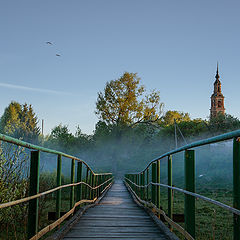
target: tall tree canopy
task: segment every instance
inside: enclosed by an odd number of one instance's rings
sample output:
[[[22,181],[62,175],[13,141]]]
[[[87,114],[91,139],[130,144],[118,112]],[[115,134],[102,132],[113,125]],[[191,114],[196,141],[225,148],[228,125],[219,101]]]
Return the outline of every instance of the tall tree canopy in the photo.
[[[174,124],[174,119],[175,119],[177,123],[184,122],[182,121],[186,122],[191,120],[189,114],[190,113],[186,113],[177,111],[172,111],[170,110],[165,113],[165,114],[162,118],[162,123],[166,126],[168,126]]]
[[[152,122],[157,121],[160,117],[162,110],[163,105],[160,100],[159,92],[153,91],[147,95],[143,95],[146,91],[143,85],[139,85],[140,79],[135,72],[133,73],[126,72],[118,79],[107,82],[103,92],[99,92],[96,104],[96,110],[95,112],[98,116],[100,120],[108,124],[119,125],[121,124],[131,126],[138,123],[145,122]]]
[[[27,105],[26,103],[22,105],[17,102],[12,101],[9,105],[5,110],[0,120],[0,131],[5,134],[18,138],[22,138],[23,140],[33,142],[37,142],[40,131],[39,127],[37,126],[38,122],[38,120],[36,114],[35,114],[31,105]]]

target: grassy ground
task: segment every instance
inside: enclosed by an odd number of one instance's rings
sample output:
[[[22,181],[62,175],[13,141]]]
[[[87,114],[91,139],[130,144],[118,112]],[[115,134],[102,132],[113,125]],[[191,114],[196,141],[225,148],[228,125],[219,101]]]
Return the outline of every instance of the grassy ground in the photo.
[[[212,204],[207,202],[200,199],[196,199],[196,239],[203,240],[212,240],[217,239],[226,240],[233,239],[233,216],[230,212]],[[205,196],[219,201],[231,206],[232,204],[232,192],[223,189],[215,190],[205,190],[199,193]],[[178,192],[174,192],[174,202],[173,206],[174,210],[174,213],[178,213],[184,214],[184,194]],[[161,205],[167,214],[167,190],[161,188]],[[185,239],[182,235],[174,231],[180,239]],[[183,227],[184,227],[184,223],[178,223]]]

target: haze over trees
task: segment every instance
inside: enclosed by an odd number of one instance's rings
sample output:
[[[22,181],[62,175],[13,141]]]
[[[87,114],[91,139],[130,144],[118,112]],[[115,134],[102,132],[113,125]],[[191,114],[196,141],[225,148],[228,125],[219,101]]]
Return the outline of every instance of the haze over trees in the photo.
[[[140,169],[149,161],[165,152],[175,148],[175,132],[174,119],[188,143],[198,139],[209,137],[225,132],[234,130],[240,128],[240,120],[228,114],[220,114],[214,118],[208,120],[198,119],[191,119],[189,113],[172,110],[163,113],[163,104],[160,100],[160,92],[155,90],[148,93],[136,73],[125,72],[118,79],[107,82],[103,90],[98,93],[95,113],[99,119],[95,126],[94,134],[84,134],[81,130],[80,126],[76,126],[76,133],[71,133],[67,125],[63,124],[59,124],[52,129],[51,133],[40,140],[40,130],[38,126],[38,119],[31,105],[12,102],[6,108],[0,120],[0,132],[30,142],[39,144],[77,156],[88,162],[97,170],[109,171],[113,169],[117,172]],[[178,146],[185,144],[181,135],[178,132],[177,137]]]
[[[45,142],[45,146],[49,146],[53,148],[61,149],[79,157],[87,161],[95,168],[102,170],[110,170],[121,175],[124,171],[139,170],[148,162],[152,159],[166,152],[175,148],[175,134],[174,119],[188,143],[195,140],[213,136],[227,131],[231,131],[240,128],[240,120],[229,115],[218,115],[216,118],[208,120],[196,119],[191,119],[189,113],[172,110],[163,113],[163,104],[160,100],[160,95],[158,91],[153,91],[146,95],[146,89],[141,85],[141,81],[137,74],[125,72],[120,78],[106,83],[104,90],[99,92],[96,103],[96,113],[99,118],[92,135],[83,134],[79,126],[76,131],[78,134],[71,134],[66,124],[55,127],[50,135]],[[178,146],[185,144],[181,135],[178,132],[177,137]]]

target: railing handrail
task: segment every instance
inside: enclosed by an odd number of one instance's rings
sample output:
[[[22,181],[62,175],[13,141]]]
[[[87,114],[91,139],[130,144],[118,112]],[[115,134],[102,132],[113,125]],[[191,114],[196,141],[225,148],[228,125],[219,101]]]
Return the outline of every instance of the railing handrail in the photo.
[[[81,181],[81,182],[74,183],[70,184],[61,185],[61,186],[50,189],[44,192],[42,192],[32,196],[23,198],[18,200],[13,201],[0,204],[0,209],[2,209],[8,207],[17,205],[21,203],[27,202],[33,199],[39,198],[43,196],[54,192],[60,189],[67,188],[72,186],[76,186],[81,184],[84,185],[93,190],[95,190],[106,184],[108,182],[113,180],[113,177],[112,177],[101,184],[97,186],[93,187],[86,183]]]
[[[239,210],[228,205],[212,199],[204,196],[200,194],[194,193],[180,188],[167,185],[168,184],[156,183],[150,182],[146,185],[139,185],[135,183],[128,178],[125,177],[125,180],[129,181],[131,184],[139,188],[146,188],[151,185],[160,186],[174,190],[178,191],[179,192],[183,193],[187,195],[190,195],[203,200],[209,202],[226,210],[230,211],[230,212],[235,214],[240,215],[240,210]]]
[[[142,171],[134,173],[127,173],[130,174],[139,174],[143,172],[153,163],[163,158],[183,151],[186,150],[196,147],[197,147],[209,144],[220,142],[224,141],[229,140],[236,137],[240,137],[240,129],[227,133],[223,134],[213,137],[201,140],[188,144],[176,149],[172,150],[157,157],[150,161],[148,164]]]
[[[0,141],[3,141],[17,145],[23,147],[27,147],[25,148],[31,149],[48,153],[59,155],[78,161],[82,162],[94,175],[111,175],[111,173],[104,173],[98,174],[100,173],[95,173],[91,168],[85,161],[80,159],[76,157],[59,151],[47,148],[33,144],[17,139],[0,133]]]

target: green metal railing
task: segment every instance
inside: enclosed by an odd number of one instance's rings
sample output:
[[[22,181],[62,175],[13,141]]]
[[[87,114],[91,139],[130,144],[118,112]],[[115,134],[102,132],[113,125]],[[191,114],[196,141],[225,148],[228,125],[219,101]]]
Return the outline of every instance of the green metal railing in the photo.
[[[31,149],[30,164],[30,174],[29,197],[10,202],[0,204],[0,209],[16,205],[25,202],[29,202],[28,215],[28,239],[34,240],[39,238],[60,224],[80,207],[80,204],[87,203],[94,203],[111,185],[113,181],[112,173],[99,173],[101,174],[94,173],[88,164],[82,160],[76,157],[57,151],[32,144],[23,141],[1,134],[0,135],[0,140],[6,142],[30,149]],[[57,180],[56,178],[57,187],[41,193],[39,193],[40,159],[40,152],[44,152],[53,154],[57,156]],[[55,192],[56,192],[56,216],[57,220],[53,223],[44,228],[39,231],[38,220],[38,213],[39,197]],[[61,181],[62,169],[62,156],[71,159],[71,184],[62,185]],[[64,188],[70,188],[70,210],[62,216],[60,216],[61,210],[61,190]],[[77,168],[77,182],[75,182],[75,168]],[[76,192],[76,200],[75,197],[75,190]],[[75,166],[76,162],[78,166]]]
[[[161,214],[170,225],[170,226],[175,228],[183,234],[186,239],[195,239],[195,198],[199,198],[225,209],[233,213],[233,236],[234,240],[240,239],[240,137],[240,130],[239,130],[192,143],[166,153],[154,159],[147,165],[145,169],[140,172],[127,174],[125,176],[125,182],[129,189],[135,196],[139,202],[150,208],[159,215]],[[195,151],[191,149],[197,147],[209,144],[225,141],[233,138],[233,207],[195,193]],[[185,190],[172,186],[172,155],[184,151],[184,176]],[[181,192],[185,194],[184,201],[184,219],[185,225],[184,229],[179,225],[173,221],[173,190]],[[160,160],[166,157],[168,158],[168,184],[164,184],[160,183]],[[168,188],[168,213],[166,214],[160,207],[160,187]],[[151,179],[149,179],[149,174],[151,168]],[[149,196],[149,192],[151,192],[151,196]]]

